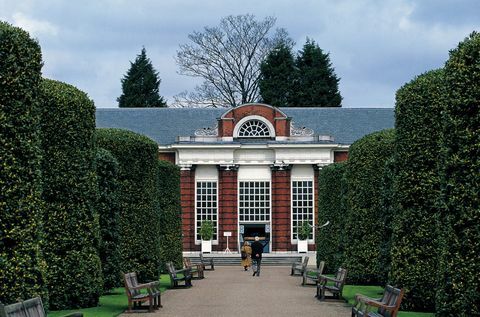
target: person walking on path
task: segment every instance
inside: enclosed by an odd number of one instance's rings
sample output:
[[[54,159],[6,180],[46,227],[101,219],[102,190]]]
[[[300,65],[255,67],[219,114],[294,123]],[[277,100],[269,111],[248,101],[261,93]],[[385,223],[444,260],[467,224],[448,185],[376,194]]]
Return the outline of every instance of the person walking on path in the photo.
[[[244,244],[241,249],[241,257],[242,259],[241,264],[244,268],[245,271],[249,270],[248,269],[252,264],[251,256],[252,252],[252,248],[250,247],[249,242],[245,241]]]
[[[253,269],[253,276],[257,275],[259,277],[261,264],[263,250],[265,245],[261,243],[258,236],[255,236],[255,240],[252,244],[251,247],[252,251]],[[269,241],[265,242],[268,243],[268,242]]]

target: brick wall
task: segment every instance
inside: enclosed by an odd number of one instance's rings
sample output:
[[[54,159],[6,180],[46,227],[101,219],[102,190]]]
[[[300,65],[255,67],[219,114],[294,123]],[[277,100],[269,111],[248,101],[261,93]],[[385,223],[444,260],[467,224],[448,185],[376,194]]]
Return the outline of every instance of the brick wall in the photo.
[[[252,104],[234,108],[222,116],[219,120],[218,125],[219,137],[229,137],[233,136],[233,131],[236,124],[245,117],[255,115],[263,117],[270,122],[275,129],[276,136],[289,136],[290,132],[290,119],[277,109],[269,106],[258,104]]]
[[[159,156],[158,154],[159,160],[169,161],[168,162],[175,164],[175,153],[173,152],[159,152]]]
[[[238,219],[237,214],[238,210],[237,205],[237,183],[238,175],[236,170],[228,170],[220,169],[219,174],[219,206],[218,210],[219,214],[219,246],[212,246],[212,251],[222,251],[226,249],[226,239],[223,235],[225,231],[232,232],[232,236],[229,239],[229,247],[232,252],[238,251]]]
[[[348,158],[348,151],[335,151],[334,154],[334,162],[339,162],[346,161]]]
[[[196,250],[199,251],[201,247],[199,246],[195,246],[195,178],[195,174],[194,170],[180,170],[180,185],[181,197],[182,219],[183,247],[183,251],[192,251]]]
[[[272,251],[292,251],[291,238],[291,218],[291,174],[290,170],[278,170],[274,169],[272,172],[272,237]]]

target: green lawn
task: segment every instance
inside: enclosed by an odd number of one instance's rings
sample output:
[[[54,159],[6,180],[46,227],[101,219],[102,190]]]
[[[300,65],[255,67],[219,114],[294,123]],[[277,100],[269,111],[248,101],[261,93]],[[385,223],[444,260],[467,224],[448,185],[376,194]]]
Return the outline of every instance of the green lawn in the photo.
[[[107,295],[101,296],[99,306],[90,308],[71,310],[53,311],[49,312],[48,317],[58,317],[63,316],[71,312],[82,312],[84,315],[84,317],[113,317],[117,316],[123,312],[127,309],[127,297],[125,293],[125,289],[123,287],[114,289],[112,293]],[[161,292],[165,291],[170,285],[170,280],[168,275],[162,275],[160,280],[161,286]]]
[[[349,285],[345,285],[343,293],[343,297],[347,300],[349,304],[353,306],[354,302],[354,298],[355,294],[359,293],[365,295],[369,297],[378,298],[382,296],[383,292],[383,288],[378,286],[367,286]],[[408,312],[399,312],[398,317],[433,317],[434,313],[409,312]]]

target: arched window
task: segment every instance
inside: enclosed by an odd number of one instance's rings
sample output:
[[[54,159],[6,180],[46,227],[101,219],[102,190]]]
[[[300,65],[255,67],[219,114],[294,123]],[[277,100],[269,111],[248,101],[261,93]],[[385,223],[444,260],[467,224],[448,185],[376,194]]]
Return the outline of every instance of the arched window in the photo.
[[[259,120],[253,119],[254,120],[249,120],[242,124],[239,129],[238,132],[238,137],[271,137],[270,130],[268,127],[264,122]]]

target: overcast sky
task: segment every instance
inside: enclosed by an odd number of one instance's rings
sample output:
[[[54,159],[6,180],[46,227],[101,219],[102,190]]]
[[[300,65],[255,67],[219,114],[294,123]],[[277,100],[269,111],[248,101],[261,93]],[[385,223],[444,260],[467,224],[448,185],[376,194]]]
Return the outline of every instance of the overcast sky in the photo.
[[[474,30],[480,31],[480,0],[284,0],[249,0],[235,1],[191,0],[164,1],[160,0],[90,0],[80,1],[58,0],[0,0],[0,19],[27,30],[41,45],[44,63],[43,72],[44,77],[67,82],[86,92],[94,100],[97,107],[118,107],[116,99],[121,93],[121,79],[143,46],[161,78],[160,93],[169,103],[173,101],[173,96],[185,90],[190,91],[201,81],[177,73],[179,69],[174,59],[180,44],[189,43],[187,35],[195,31],[200,31],[206,26],[216,26],[223,16],[251,13],[260,20],[267,16],[277,17],[276,27],[285,28],[296,43],[295,50],[300,50],[308,37],[316,41],[323,50],[329,53],[335,71],[340,80],[340,89],[344,107],[394,107],[396,90],[417,75],[429,70],[442,67],[448,56],[448,52]]]

